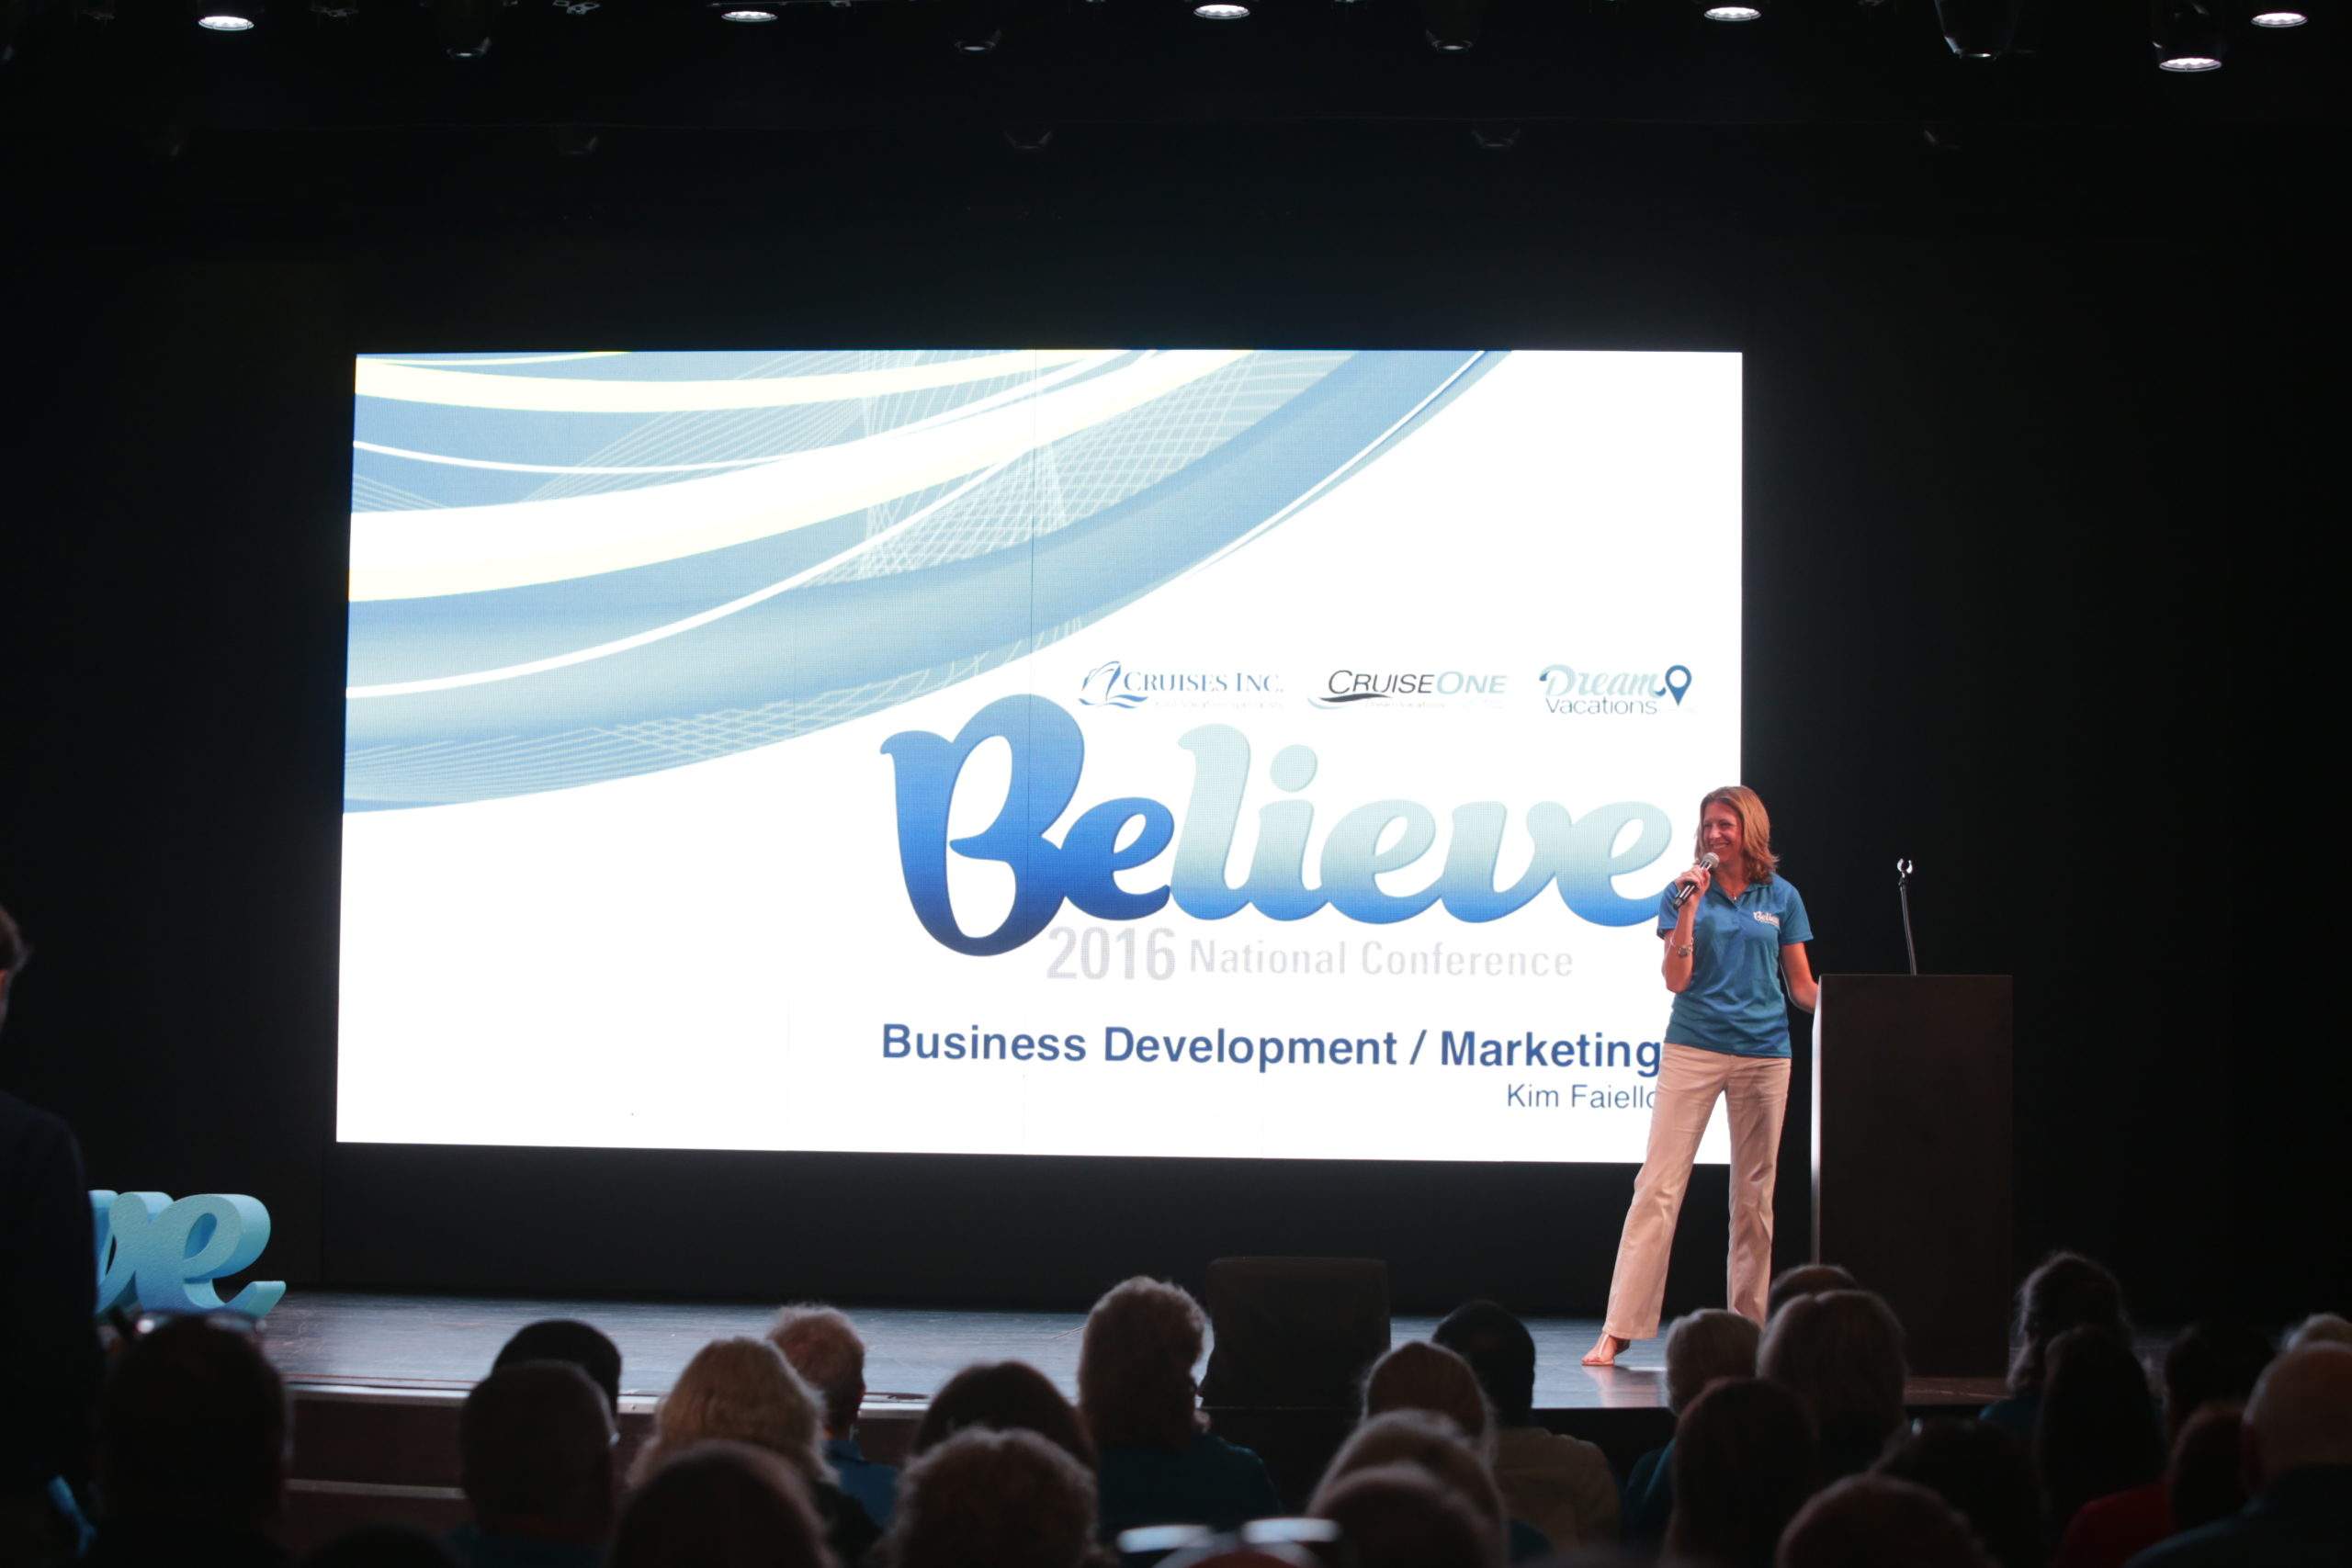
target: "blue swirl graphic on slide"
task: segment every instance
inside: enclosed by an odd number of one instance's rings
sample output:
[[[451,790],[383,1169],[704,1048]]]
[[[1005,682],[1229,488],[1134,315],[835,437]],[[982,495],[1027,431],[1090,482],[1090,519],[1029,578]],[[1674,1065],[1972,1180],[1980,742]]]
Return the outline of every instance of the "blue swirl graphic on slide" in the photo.
[[[1472,352],[1268,353],[382,355],[361,360],[355,438],[345,797],[348,811],[436,805],[535,793],[660,771],[778,742],[896,705],[1034,652],[1181,576],[1380,455],[1498,358]]]

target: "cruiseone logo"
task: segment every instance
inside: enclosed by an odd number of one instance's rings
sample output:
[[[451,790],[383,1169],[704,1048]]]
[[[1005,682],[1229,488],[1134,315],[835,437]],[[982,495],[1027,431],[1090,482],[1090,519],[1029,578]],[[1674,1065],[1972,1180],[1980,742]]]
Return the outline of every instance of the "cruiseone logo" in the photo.
[[[1309,698],[1315,705],[1329,708],[1363,704],[1425,706],[1455,701],[1501,698],[1508,691],[1508,675],[1455,670],[1435,671],[1363,671],[1344,667],[1331,671]]]
[[[1153,699],[1172,706],[1205,706],[1225,704],[1247,705],[1252,700],[1270,701],[1281,693],[1280,676],[1240,671],[1159,671],[1129,669],[1115,659],[1089,671],[1080,682],[1080,705],[1133,708]]]
[[[1669,698],[1679,708],[1693,682],[1690,667],[1679,663],[1667,667],[1662,675],[1655,672],[1580,671],[1569,665],[1556,663],[1546,667],[1538,676],[1544,684],[1543,700],[1546,710],[1556,716],[1653,715],[1662,711],[1660,699]]]
[[[905,885],[917,919],[935,941],[957,953],[988,957],[1017,949],[1045,931],[1066,902],[1100,921],[1149,918],[1170,903],[1198,920],[1220,920],[1250,907],[1276,920],[1298,920],[1328,906],[1351,920],[1380,925],[1408,919],[1440,904],[1453,919],[1476,924],[1508,917],[1553,886],[1569,911],[1594,925],[1629,927],[1655,918],[1657,890],[1627,898],[1614,883],[1656,863],[1673,840],[1667,813],[1648,802],[1622,801],[1592,807],[1577,817],[1556,801],[1527,805],[1521,829],[1533,847],[1526,870],[1506,886],[1495,883],[1512,812],[1503,802],[1478,801],[1453,806],[1438,874],[1414,892],[1385,892],[1378,878],[1417,864],[1439,846],[1437,814],[1415,801],[1382,797],[1343,811],[1326,836],[1310,886],[1308,849],[1317,807],[1299,795],[1317,781],[1318,755],[1305,744],[1282,746],[1264,766],[1263,784],[1274,795],[1257,807],[1255,848],[1241,883],[1227,882],[1227,860],[1251,786],[1252,741],[1230,724],[1203,724],[1175,741],[1192,756],[1193,780],[1182,818],[1165,803],[1144,795],[1119,796],[1087,807],[1055,841],[1046,835],[1077,796],[1085,763],[1084,735],[1071,713],[1045,697],[1022,693],[989,702],[952,738],[917,729],[891,735],[880,749],[894,763],[899,852]],[[1000,739],[1011,748],[1010,779],[996,817],[982,830],[950,840],[948,825],[958,783],[976,750]],[[994,930],[971,934],[957,921],[949,892],[949,854],[1005,866],[1014,881],[1012,907]],[[1123,886],[1117,877],[1155,862],[1174,848],[1166,880],[1141,891]]]

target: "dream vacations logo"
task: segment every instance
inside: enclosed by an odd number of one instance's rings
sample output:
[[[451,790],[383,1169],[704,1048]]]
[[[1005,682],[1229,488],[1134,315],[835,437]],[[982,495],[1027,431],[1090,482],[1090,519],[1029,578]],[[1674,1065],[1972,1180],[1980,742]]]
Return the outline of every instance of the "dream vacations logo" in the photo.
[[[1105,706],[1131,709],[1151,700],[1163,706],[1265,705],[1281,694],[1280,676],[1240,670],[1148,670],[1128,668],[1113,659],[1088,671],[1080,682],[1079,704],[1083,706]]]
[[[1474,924],[1506,918],[1553,886],[1570,913],[1596,925],[1629,927],[1655,918],[1657,891],[1628,898],[1614,884],[1655,863],[1673,840],[1668,815],[1650,802],[1623,801],[1593,807],[1577,818],[1556,801],[1528,805],[1521,829],[1532,848],[1525,870],[1508,885],[1496,885],[1511,814],[1505,803],[1484,799],[1453,807],[1437,875],[1411,891],[1388,892],[1379,879],[1419,863],[1439,846],[1439,816],[1410,799],[1379,798],[1344,811],[1330,827],[1310,868],[1316,804],[1298,796],[1316,782],[1321,762],[1312,748],[1293,744],[1275,750],[1262,774],[1274,797],[1259,806],[1248,872],[1237,886],[1227,871],[1251,782],[1252,743],[1231,724],[1202,724],[1175,741],[1192,759],[1193,778],[1182,818],[1163,801],[1137,795],[1109,799],[1080,811],[1057,841],[1046,836],[1076,800],[1086,758],[1083,732],[1070,712],[1045,698],[1023,693],[989,702],[952,738],[917,729],[891,735],[880,749],[894,763],[899,853],[908,897],[925,931],[951,951],[987,957],[1017,949],[1046,929],[1066,902],[1099,921],[1147,919],[1171,902],[1196,920],[1222,920],[1249,907],[1278,921],[1299,920],[1329,906],[1345,919],[1378,926],[1411,919],[1440,904],[1451,918]],[[1013,878],[1012,904],[994,930],[970,934],[956,919],[949,889],[950,854],[1004,866]],[[1010,748],[1010,776],[993,821],[951,841],[949,823],[958,784],[975,750],[1000,739]],[[1121,880],[1174,851],[1166,878],[1141,889]]]
[[[1668,699],[1679,708],[1692,684],[1692,673],[1688,666],[1677,663],[1667,667],[1662,675],[1655,672],[1586,671],[1557,663],[1546,667],[1538,677],[1544,682],[1543,701],[1546,710],[1555,716],[1655,715],[1662,711],[1661,699]]]

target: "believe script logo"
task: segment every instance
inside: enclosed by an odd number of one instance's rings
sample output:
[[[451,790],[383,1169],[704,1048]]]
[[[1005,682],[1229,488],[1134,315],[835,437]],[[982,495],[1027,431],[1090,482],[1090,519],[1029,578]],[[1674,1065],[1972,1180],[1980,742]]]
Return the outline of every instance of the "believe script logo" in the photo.
[[[892,735],[880,749],[894,761],[899,858],[910,901],[924,929],[945,947],[984,956],[1014,950],[1042,932],[1066,902],[1101,920],[1148,918],[1170,901],[1195,919],[1222,919],[1249,906],[1278,920],[1299,919],[1329,905],[1349,919],[1378,925],[1407,919],[1439,903],[1456,919],[1483,923],[1512,913],[1553,884],[1573,913],[1598,925],[1628,926],[1653,918],[1657,898],[1619,896],[1612,879],[1653,863],[1670,841],[1669,818],[1655,805],[1627,801],[1594,807],[1578,819],[1555,802],[1535,802],[1524,813],[1534,857],[1510,887],[1494,886],[1510,810],[1498,801],[1455,806],[1442,866],[1429,886],[1407,894],[1384,892],[1377,877],[1415,864],[1437,844],[1438,822],[1430,808],[1408,799],[1377,799],[1341,815],[1324,841],[1315,886],[1308,886],[1306,854],[1316,807],[1305,799],[1275,799],[1259,807],[1256,845],[1243,883],[1230,886],[1225,873],[1250,781],[1250,742],[1231,725],[1204,724],[1179,738],[1195,767],[1181,834],[1171,807],[1144,795],[1113,798],[1084,810],[1056,844],[1045,836],[1075,798],[1084,766],[1084,739],[1076,719],[1050,699],[1019,694],[989,703],[952,739],[920,729]],[[1012,760],[1005,804],[986,829],[949,841],[950,803],[967,762],[978,747],[996,739],[1010,743]],[[1015,877],[1013,906],[993,931],[967,935],[952,910],[947,874],[949,853],[1003,863]],[[1282,795],[1295,795],[1313,784],[1320,761],[1311,748],[1292,744],[1273,754],[1265,779]],[[1147,891],[1128,891],[1114,877],[1155,860],[1175,846],[1169,880]]]

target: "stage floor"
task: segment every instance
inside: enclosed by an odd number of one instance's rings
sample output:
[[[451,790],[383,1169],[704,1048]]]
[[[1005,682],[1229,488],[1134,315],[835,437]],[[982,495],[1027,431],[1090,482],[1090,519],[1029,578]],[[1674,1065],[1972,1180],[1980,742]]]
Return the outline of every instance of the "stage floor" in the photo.
[[[265,1339],[272,1359],[297,1390],[460,1393],[488,1371],[497,1349],[518,1326],[545,1317],[577,1317],[603,1328],[622,1349],[624,1407],[650,1407],[699,1348],[715,1337],[761,1335],[773,1314],[774,1304],[513,1299],[295,1290],[266,1320]],[[1072,1397],[1083,1313],[844,1307],[867,1344],[868,1409],[876,1412],[920,1407],[960,1368],[976,1360],[1014,1359],[1031,1362]],[[1599,1320],[1550,1317],[1527,1320],[1537,1347],[1537,1410],[1663,1409],[1662,1339],[1636,1344],[1614,1369],[1585,1369],[1578,1359],[1599,1334]],[[1906,1386],[1906,1403],[1914,1406],[1979,1405],[2000,1396],[1998,1379],[1915,1379]],[[1427,1337],[1438,1319],[1399,1315],[1392,1321],[1396,1341]]]

